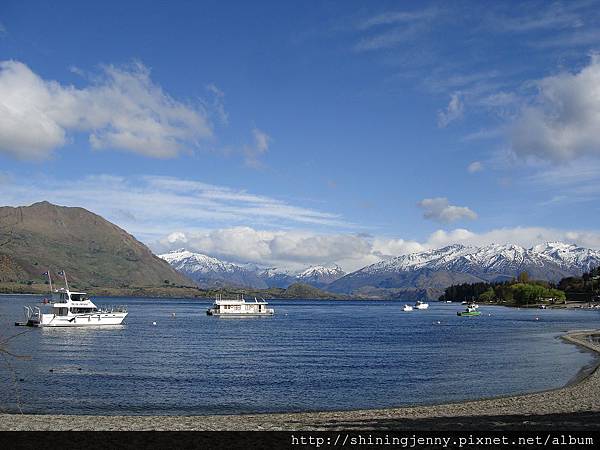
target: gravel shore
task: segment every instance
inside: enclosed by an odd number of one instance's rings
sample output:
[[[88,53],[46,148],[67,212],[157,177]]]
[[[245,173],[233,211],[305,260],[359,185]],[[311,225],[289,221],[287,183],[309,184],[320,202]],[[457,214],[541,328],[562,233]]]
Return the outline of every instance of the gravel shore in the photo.
[[[350,411],[217,416],[112,416],[0,414],[0,430],[172,430],[216,430],[364,430],[403,430],[497,429],[600,429],[600,372],[597,365],[583,369],[577,379],[562,388],[530,394],[439,405]],[[562,339],[600,354],[600,330],[587,330],[567,333]]]

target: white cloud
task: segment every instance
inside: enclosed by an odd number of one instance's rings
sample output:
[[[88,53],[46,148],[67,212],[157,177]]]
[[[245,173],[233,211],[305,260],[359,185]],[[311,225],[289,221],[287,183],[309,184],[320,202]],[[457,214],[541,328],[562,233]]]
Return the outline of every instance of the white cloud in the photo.
[[[354,50],[359,52],[370,51],[375,51],[395,47],[404,43],[412,42],[423,33],[428,33],[431,29],[431,23],[440,15],[441,11],[439,8],[429,8],[427,9],[412,11],[388,11],[372,16],[361,21],[355,28],[361,32],[368,33],[373,28],[388,26],[385,31],[363,37],[354,47]]]
[[[211,83],[206,86],[207,91],[211,93],[213,98],[211,102],[206,102],[207,108],[209,111],[213,111],[216,116],[221,124],[226,125],[229,123],[229,119],[228,114],[225,109],[224,102],[225,95],[223,91],[217,87],[214,83]]]
[[[585,6],[585,2],[572,2],[560,3],[547,3],[541,9],[534,3],[519,8],[520,14],[510,17],[493,16],[490,22],[491,27],[502,31],[522,33],[531,32],[548,29],[556,30],[582,27],[585,21],[585,16],[577,11],[583,6]]]
[[[447,198],[443,197],[439,197],[435,198],[425,198],[417,204],[424,210],[423,214],[424,218],[434,220],[439,222],[448,223],[464,219],[473,220],[477,218],[477,214],[469,208],[464,206],[458,206],[450,205]]]
[[[484,166],[483,165],[480,161],[474,161],[467,166],[467,171],[472,174],[473,173],[479,172],[483,170]]]
[[[132,177],[128,178],[106,175],[95,175],[79,179],[71,178],[67,184],[61,179],[38,177],[33,179],[15,178],[0,189],[0,204],[18,206],[44,200],[67,206],[81,206],[97,213],[121,226],[139,238],[149,241],[170,234],[175,231],[185,231],[233,225],[237,226],[250,223],[267,228],[288,228],[294,226],[353,228],[354,226],[336,214],[294,205],[276,198],[254,194],[243,190],[203,183],[199,181],[160,176]]]
[[[356,28],[360,30],[365,30],[374,27],[393,24],[403,24],[412,22],[432,19],[437,16],[440,12],[437,8],[429,8],[428,9],[413,11],[387,11],[370,17],[361,21]]]
[[[462,118],[464,113],[464,105],[460,98],[459,93],[456,92],[451,95],[452,96],[446,109],[438,111],[438,127],[443,128],[447,127],[451,122],[458,120]]]
[[[496,243],[501,244],[516,244],[528,248],[541,243],[558,240],[592,248],[600,248],[600,232],[571,230],[559,230],[540,227],[523,227],[494,229],[483,233],[472,232],[466,229],[442,230],[435,231],[422,242],[397,238],[375,237],[353,234],[320,234],[312,232],[293,230],[271,231],[259,230],[249,227],[232,227],[223,229],[209,230],[184,233],[180,232],[174,233],[153,244],[153,248],[158,252],[184,247],[191,250],[232,261],[245,262],[296,269],[315,264],[339,264],[345,271],[353,271],[373,263],[396,256],[438,248],[453,244],[480,246]]]
[[[439,230],[431,234],[424,245],[429,248],[434,248],[457,243],[468,245],[482,246],[494,243],[503,244],[516,244],[528,248],[534,245],[552,241],[559,241],[576,244],[584,247],[595,248],[600,248],[600,232],[596,231],[570,230],[563,230],[540,227],[514,227],[512,228],[500,228],[481,233],[477,233],[464,229],[457,229],[449,231]]]
[[[172,98],[150,79],[150,72],[146,67],[138,63],[126,69],[113,66],[104,66],[102,72],[90,85],[82,89],[43,79],[23,63],[9,60],[0,62],[0,151],[22,159],[39,160],[49,157],[53,150],[66,144],[72,135],[79,132],[88,134],[90,145],[98,149],[111,148],[134,152],[147,156],[161,158],[173,157],[183,150],[197,145],[199,141],[212,138],[213,132],[205,110],[181,103]]]
[[[538,159],[555,163],[571,160],[587,155],[600,156],[600,55],[592,55],[589,65],[576,74],[563,73],[545,78],[537,83],[539,92],[534,103],[523,108],[511,131],[512,150],[520,157],[534,157]]]
[[[270,144],[272,140],[268,134],[257,128],[253,128],[252,131],[254,144],[245,146],[243,150],[246,165],[253,168],[262,168],[263,164],[260,159],[269,149]]]
[[[329,264],[336,263],[347,269],[354,270],[363,266],[380,260],[382,258],[373,253],[373,245],[367,237],[350,234],[318,234],[313,232],[294,230],[271,231],[267,230],[258,230],[245,226],[186,233],[174,233],[153,244],[154,249],[159,252],[182,247],[228,260],[239,262],[249,262],[265,265],[279,266],[296,269],[313,264]]]
[[[457,243],[468,245],[484,245],[490,243],[516,243],[527,247],[544,241],[561,240],[600,249],[600,232],[573,229],[561,230],[538,227],[501,228],[479,233],[462,228],[436,231],[421,241],[397,236],[375,236],[353,233],[345,230],[355,230],[356,226],[346,222],[338,215],[293,205],[277,199],[223,186],[213,185],[192,180],[152,176],[128,178],[106,175],[89,176],[81,179],[71,179],[68,185],[57,179],[40,177],[16,177],[4,173],[4,183],[0,192],[0,204],[16,206],[44,200],[68,206],[80,206],[97,213],[123,228],[151,246],[157,253],[183,247],[233,261],[298,268],[308,265],[337,263],[348,272],[387,258]]]

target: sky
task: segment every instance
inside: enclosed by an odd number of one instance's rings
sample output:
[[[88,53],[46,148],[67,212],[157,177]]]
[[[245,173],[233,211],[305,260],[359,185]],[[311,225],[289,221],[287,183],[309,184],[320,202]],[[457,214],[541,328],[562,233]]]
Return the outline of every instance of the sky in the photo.
[[[4,0],[0,5],[0,205],[21,206],[44,200],[60,205],[85,207],[124,228],[158,253],[182,247],[231,261],[295,268],[313,264],[338,264],[348,271],[383,259],[451,244],[512,243],[527,246],[557,240],[600,249],[600,1],[530,2],[293,1],[41,2]]]

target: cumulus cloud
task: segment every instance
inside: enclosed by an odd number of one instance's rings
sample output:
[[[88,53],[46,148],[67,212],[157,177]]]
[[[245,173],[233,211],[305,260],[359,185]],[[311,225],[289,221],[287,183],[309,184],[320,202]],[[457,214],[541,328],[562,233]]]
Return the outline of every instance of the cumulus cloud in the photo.
[[[555,163],[571,160],[587,155],[600,156],[600,54],[592,56],[589,64],[577,73],[563,73],[542,79],[537,83],[538,91],[535,102],[522,109],[511,132],[512,151],[520,157],[532,157]]]
[[[23,63],[11,60],[0,62],[0,151],[22,159],[39,160],[46,158],[56,149],[66,144],[74,133],[86,133],[91,146],[97,149],[111,148],[133,152],[151,157],[164,158],[174,157],[184,149],[197,145],[199,141],[212,138],[213,131],[204,108],[184,104],[173,99],[151,80],[149,70],[139,62],[125,69],[114,66],[104,66],[101,73],[88,86],[81,89],[42,78]]]
[[[443,128],[447,127],[450,123],[462,118],[464,113],[464,105],[458,93],[454,92],[451,96],[449,103],[445,110],[438,111],[438,127]]]
[[[380,260],[381,256],[376,255],[373,250],[373,244],[368,237],[352,234],[320,234],[308,231],[288,230],[277,231],[259,230],[245,226],[186,233],[179,232],[173,233],[153,244],[156,251],[165,251],[182,247],[228,260],[239,262],[250,262],[265,265],[274,265],[297,269],[312,264],[339,264],[347,269],[353,270]]]
[[[499,228],[480,233],[476,233],[466,229],[438,230],[430,235],[424,245],[429,248],[436,248],[457,243],[465,245],[483,246],[494,243],[501,244],[516,244],[528,248],[538,244],[554,241],[559,241],[576,244],[584,247],[595,248],[600,248],[600,231],[563,230],[541,227],[512,227],[510,228]]]
[[[417,204],[424,210],[423,214],[424,218],[444,223],[448,223],[464,219],[473,220],[477,218],[477,214],[472,210],[465,206],[458,206],[450,205],[448,199],[444,197],[439,197],[435,198],[425,198]]]
[[[467,166],[467,171],[470,173],[474,173],[479,172],[483,170],[483,164],[479,161],[474,161]]]
[[[436,230],[422,242],[397,238],[375,237],[358,234],[320,234],[315,232],[291,230],[273,231],[259,230],[249,227],[230,227],[230,228],[190,232],[175,232],[152,244],[157,253],[184,247],[191,250],[232,261],[245,262],[296,269],[315,264],[339,264],[345,271],[352,271],[382,260],[398,256],[442,247],[453,244],[460,244],[470,246],[482,246],[494,243],[501,244],[516,244],[528,248],[538,244],[550,241],[562,241],[592,248],[600,248],[600,232],[570,230],[561,230],[539,227],[527,227],[501,228],[479,233],[460,228],[452,230]]]

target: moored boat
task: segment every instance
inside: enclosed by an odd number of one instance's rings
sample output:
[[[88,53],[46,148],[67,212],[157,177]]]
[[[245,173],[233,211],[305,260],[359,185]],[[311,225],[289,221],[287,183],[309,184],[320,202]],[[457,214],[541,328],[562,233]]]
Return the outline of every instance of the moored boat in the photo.
[[[429,304],[422,301],[417,301],[414,306],[415,309],[419,309],[421,310],[428,309],[429,305]]]
[[[24,306],[26,321],[23,325],[38,327],[70,327],[116,325],[120,325],[128,314],[126,306],[114,306],[98,308],[90,299],[85,292],[76,292],[69,289],[65,272],[59,272],[64,278],[66,287],[52,291],[52,284],[49,272],[45,274],[49,276],[52,299],[43,303],[51,305],[50,313],[43,313],[40,307],[36,307]]]
[[[457,314],[459,316],[477,316],[481,315],[481,313],[478,309],[478,305],[474,304],[469,304],[464,311],[458,311]]]
[[[207,310],[207,315],[225,317],[241,317],[264,316],[270,316],[274,315],[274,309],[267,307],[268,303],[263,299],[259,301],[255,296],[254,302],[246,302],[242,294],[236,299],[223,299],[220,293],[218,294],[212,307]]]

